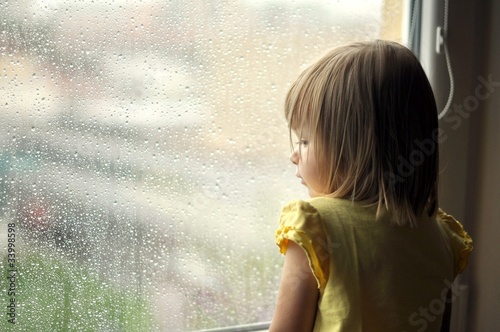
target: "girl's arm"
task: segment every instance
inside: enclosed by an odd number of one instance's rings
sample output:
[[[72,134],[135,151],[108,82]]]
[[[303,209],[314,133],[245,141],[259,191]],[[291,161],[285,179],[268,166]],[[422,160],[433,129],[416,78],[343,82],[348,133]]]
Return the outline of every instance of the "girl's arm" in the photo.
[[[317,282],[309,266],[307,257],[303,249],[293,242],[289,241],[282,274],[282,278],[278,294],[278,298],[274,317],[269,330],[271,332],[293,332],[312,331],[314,326],[318,297],[319,292]]]

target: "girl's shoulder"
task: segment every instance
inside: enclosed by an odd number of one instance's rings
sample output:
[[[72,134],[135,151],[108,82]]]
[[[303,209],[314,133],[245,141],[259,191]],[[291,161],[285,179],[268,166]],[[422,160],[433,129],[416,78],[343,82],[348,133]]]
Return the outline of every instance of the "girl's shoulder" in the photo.
[[[282,207],[280,218],[279,222],[281,227],[292,227],[298,229],[313,228],[317,228],[321,223],[321,218],[318,209],[307,200],[293,200]]]
[[[326,220],[334,224],[349,224],[354,227],[372,227],[376,225],[374,222],[376,220],[377,208],[374,204],[367,205],[360,202],[356,202],[351,200],[336,198],[326,196],[317,197],[308,199],[307,203],[317,210],[320,215]],[[388,219],[384,217],[383,219]]]
[[[304,250],[308,259],[313,274],[317,281],[320,291],[324,290],[328,277],[328,261],[324,259],[328,256],[328,238],[326,229],[320,214],[316,208],[306,200],[295,200],[285,205],[282,209],[279,219],[278,229],[275,232],[275,240],[281,253],[286,254],[288,247],[289,241],[293,241]]]
[[[455,275],[463,272],[468,264],[468,257],[473,249],[473,243],[472,239],[464,229],[463,225],[452,216],[440,209],[439,208],[436,218],[436,220],[443,230],[449,240],[450,246],[455,258]]]
[[[332,197],[326,196],[320,196],[318,197],[310,198],[305,201],[310,204],[314,207],[321,210],[325,209],[330,210],[335,209],[333,210],[344,211],[342,210],[350,211],[361,210],[363,209],[363,205],[357,202],[350,200]]]
[[[294,200],[283,206],[281,213],[281,221],[288,221],[293,220],[300,223],[318,223],[322,219],[329,219],[333,216],[343,219],[344,216],[362,212],[363,208],[360,204],[344,199],[334,198],[326,196],[316,197],[303,200]]]

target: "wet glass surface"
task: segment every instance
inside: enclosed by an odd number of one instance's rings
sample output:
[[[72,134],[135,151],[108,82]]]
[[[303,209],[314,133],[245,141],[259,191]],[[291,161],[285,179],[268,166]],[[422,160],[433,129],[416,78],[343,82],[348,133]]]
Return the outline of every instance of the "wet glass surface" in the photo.
[[[266,321],[271,320],[283,260],[273,242],[279,208],[290,199],[307,197],[288,160],[289,149],[288,132],[282,113],[283,98],[288,87],[300,70],[328,49],[351,40],[367,40],[384,36],[386,15],[402,16],[382,1],[141,1],[111,0],[103,1],[24,0],[0,3],[0,226],[3,279],[2,307],[9,307],[0,327],[46,331],[184,331]]]

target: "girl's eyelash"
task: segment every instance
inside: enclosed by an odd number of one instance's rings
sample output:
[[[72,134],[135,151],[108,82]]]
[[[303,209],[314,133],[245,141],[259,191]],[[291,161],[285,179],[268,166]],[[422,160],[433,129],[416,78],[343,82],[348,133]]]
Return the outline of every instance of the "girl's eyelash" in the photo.
[[[297,145],[301,144],[299,145],[306,145],[310,142],[308,140],[302,139],[300,141],[296,141],[295,144]]]

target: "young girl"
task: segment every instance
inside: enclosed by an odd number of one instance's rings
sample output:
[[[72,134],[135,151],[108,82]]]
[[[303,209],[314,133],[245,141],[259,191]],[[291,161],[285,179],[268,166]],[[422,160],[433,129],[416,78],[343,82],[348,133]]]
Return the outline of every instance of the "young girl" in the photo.
[[[282,254],[286,254],[275,314],[269,331],[440,331],[444,308],[461,293],[452,282],[466,267],[472,241],[459,222],[438,208],[438,145],[440,138],[435,100],[428,80],[416,57],[406,48],[394,42],[376,41],[348,45],[331,51],[303,72],[291,87],[286,99],[285,112],[291,135],[296,135],[297,141],[290,158],[296,166],[296,175],[307,188],[311,199],[291,202],[283,208],[276,233],[276,241]],[[452,297],[447,299],[449,289]]]

